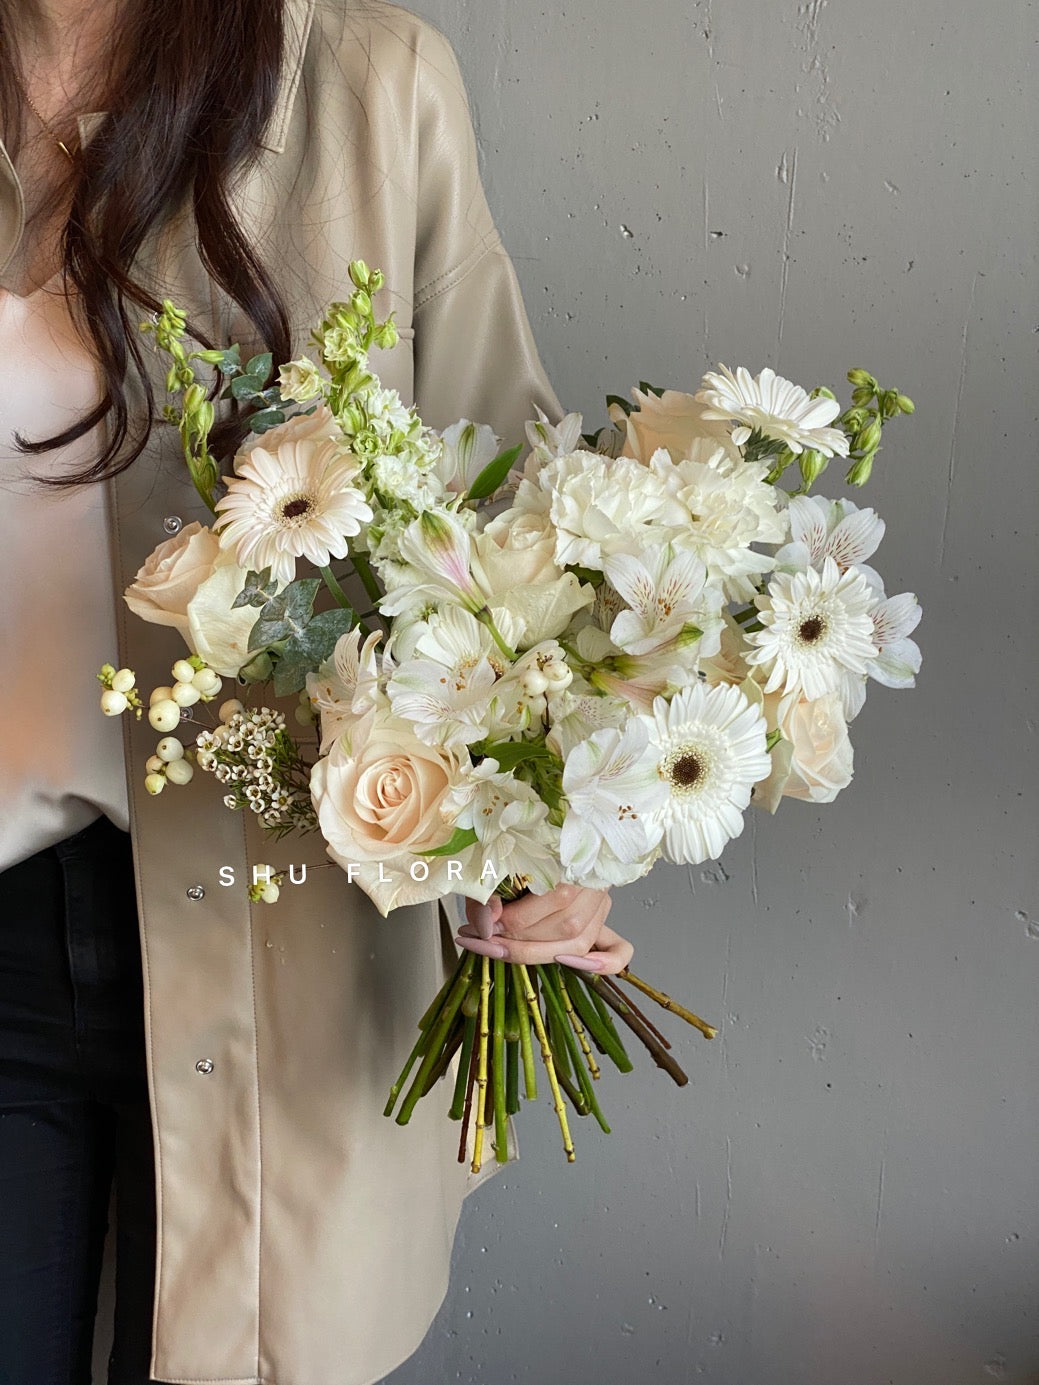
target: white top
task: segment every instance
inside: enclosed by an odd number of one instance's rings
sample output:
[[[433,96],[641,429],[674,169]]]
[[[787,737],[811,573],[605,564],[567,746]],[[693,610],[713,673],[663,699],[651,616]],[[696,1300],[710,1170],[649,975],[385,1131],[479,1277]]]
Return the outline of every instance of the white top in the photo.
[[[95,365],[75,329],[58,279],[24,299],[0,289],[0,668],[0,870],[84,828],[103,813],[126,831],[129,825],[121,719],[102,716],[97,671],[104,662],[118,663],[106,482],[53,491],[29,480],[26,473],[56,474],[89,461],[97,444],[93,435],[59,451],[29,457],[15,449],[15,433],[30,439],[51,436],[97,403],[100,389]]]

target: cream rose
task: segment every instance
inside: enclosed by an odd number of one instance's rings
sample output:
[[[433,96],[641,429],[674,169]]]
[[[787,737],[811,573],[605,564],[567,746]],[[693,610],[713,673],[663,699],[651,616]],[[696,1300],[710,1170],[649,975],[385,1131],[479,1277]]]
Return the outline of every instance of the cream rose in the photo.
[[[249,637],[260,610],[252,605],[233,609],[233,603],[244,587],[247,572],[236,563],[231,552],[222,549],[214,564],[211,575],[202,582],[187,606],[188,631],[185,638],[194,651],[223,677],[234,677],[253,656],[248,649]]]
[[[562,570],[555,562],[555,531],[547,515],[524,511],[508,511],[489,522],[481,533],[472,535],[470,566],[478,587],[486,594],[492,611],[506,612],[511,635],[517,646],[525,648],[563,633],[576,611],[591,605],[595,589]]]
[[[772,750],[773,768],[770,777],[755,787],[754,799],[774,813],[782,796],[818,803],[828,803],[851,781],[853,774],[853,753],[839,693],[830,693],[818,699],[808,700],[794,693],[784,695],[772,694],[764,697],[763,708],[769,729],[780,729],[784,739]]]
[[[176,535],[160,544],[151,554],[124,595],[125,602],[135,614],[150,622],[176,628],[188,641],[188,624],[187,607],[202,582],[211,576],[220,550],[219,540],[212,530],[194,521]]]
[[[647,465],[656,450],[664,447],[675,461],[687,456],[694,442],[704,438],[720,441],[727,441],[730,431],[726,424],[702,419],[703,408],[692,395],[668,389],[660,396],[633,389],[632,394],[638,406],[626,419],[625,438],[620,454],[632,457]]]
[[[448,874],[449,858],[421,857],[422,851],[443,846],[452,835],[448,795],[463,779],[459,756],[447,748],[420,743],[408,722],[380,709],[362,717],[336,741],[328,755],[316,763],[311,774],[312,799],[329,855],[346,870],[355,865],[354,881],[365,891],[384,917],[395,907],[423,903],[453,891],[477,895],[472,876],[480,876],[471,847],[453,859],[463,862],[463,879]],[[481,898],[488,898],[496,882],[488,876]]]

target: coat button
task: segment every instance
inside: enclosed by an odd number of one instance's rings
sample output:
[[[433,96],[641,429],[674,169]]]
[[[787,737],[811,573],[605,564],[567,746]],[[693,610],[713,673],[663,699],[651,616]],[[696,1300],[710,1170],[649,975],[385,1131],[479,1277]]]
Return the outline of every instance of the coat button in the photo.
[[[208,1075],[212,1073],[214,1069],[214,1065],[211,1059],[205,1058],[197,1061],[195,1066],[198,1073],[204,1075]]]
[[[203,899],[205,895],[205,890],[200,884],[196,884],[189,887],[186,892],[188,898],[193,901],[199,901]]]
[[[169,515],[164,518],[163,523],[163,528],[167,534],[174,535],[179,532],[182,526],[182,521],[180,517],[175,515]]]

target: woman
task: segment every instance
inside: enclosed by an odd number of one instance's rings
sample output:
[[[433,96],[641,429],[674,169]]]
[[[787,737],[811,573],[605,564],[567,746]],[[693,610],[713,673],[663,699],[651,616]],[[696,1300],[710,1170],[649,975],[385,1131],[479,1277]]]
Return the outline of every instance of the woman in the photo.
[[[0,0],[0,82],[6,151],[0,151],[0,481],[6,651],[26,673],[2,691],[0,1020],[0,1380],[25,1385],[86,1381],[109,1184],[116,1169],[118,1298],[111,1385],[187,1380],[299,1385],[363,1385],[382,1377],[416,1348],[445,1295],[455,1222],[472,1178],[456,1160],[457,1131],[437,1100],[422,1102],[405,1130],[381,1115],[388,1089],[413,1041],[414,1022],[456,955],[432,905],[399,910],[385,921],[337,869],[313,870],[273,906],[248,906],[249,869],[272,858],[272,844],[203,785],[143,802],[144,763],[156,738],[129,720],[118,730],[96,712],[95,670],[106,659],[134,668],[144,688],[164,683],[180,650],[172,632],[128,617],[120,595],[158,542],[168,540],[171,584],[188,555],[183,530],[204,516],[170,434],[149,411],[148,384],[161,400],[162,366],[144,351],[135,324],[165,295],[181,303],[200,339],[252,343],[288,359],[359,256],[384,270],[402,342],[374,366],[437,427],[468,415],[517,440],[534,404],[561,412],[538,361],[515,278],[484,201],[464,93],[451,48],[428,24],[389,4],[299,0]],[[605,925],[609,895],[566,887],[541,898],[469,909],[460,944],[533,963],[559,956],[613,973],[628,963],[632,947]],[[321,845],[306,837],[275,849],[316,866]]]

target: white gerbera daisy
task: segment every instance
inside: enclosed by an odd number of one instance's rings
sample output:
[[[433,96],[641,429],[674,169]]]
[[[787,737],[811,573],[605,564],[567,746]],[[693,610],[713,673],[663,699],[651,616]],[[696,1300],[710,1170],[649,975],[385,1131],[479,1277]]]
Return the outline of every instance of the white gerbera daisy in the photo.
[[[846,456],[849,448],[848,438],[842,430],[826,426],[840,413],[840,403],[823,395],[812,400],[802,388],[783,378],[766,366],[755,379],[742,366],[734,373],[721,364],[718,373],[706,373],[694,399],[704,406],[702,417],[707,420],[733,420],[737,425],[731,434],[733,443],[741,447],[755,430],[783,442],[795,455],[810,447],[828,457],[835,455]]]
[[[700,683],[680,692],[668,703],[662,697],[655,702],[652,715],[643,718],[656,754],[658,775],[669,792],[663,808],[653,815],[653,823],[663,831],[663,858],[671,862],[694,864],[719,857],[727,842],[742,833],[743,813],[750,801],[753,785],[769,776],[772,765],[766,746],[767,731],[764,716],[736,686],[710,686]]]
[[[354,482],[359,472],[359,462],[332,439],[311,436],[281,441],[272,450],[261,443],[236,459],[236,476],[229,480],[227,494],[217,502],[216,511],[226,520],[219,532],[221,547],[234,549],[238,566],[258,572],[270,566],[272,577],[282,583],[293,580],[297,558],[305,557],[317,566],[327,566],[331,557],[347,557],[348,537],[359,532],[362,523],[372,519],[372,511]]]
[[[775,573],[766,593],[755,598],[763,629],[748,634],[747,664],[768,672],[764,692],[801,690],[809,701],[841,687],[845,674],[865,674],[878,653],[870,611],[877,597],[863,575],[853,568],[842,574],[832,557],[825,557],[820,572],[812,568],[795,574]]]

